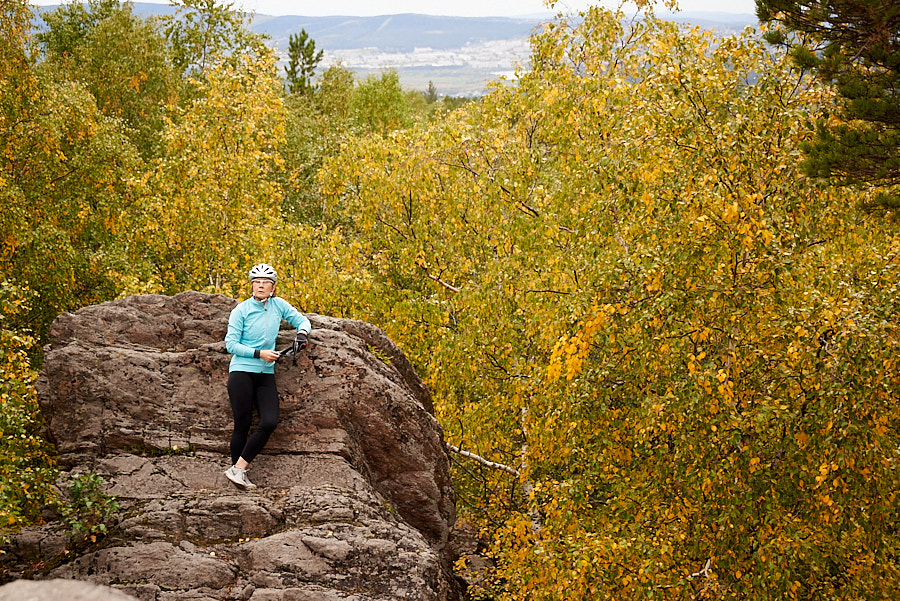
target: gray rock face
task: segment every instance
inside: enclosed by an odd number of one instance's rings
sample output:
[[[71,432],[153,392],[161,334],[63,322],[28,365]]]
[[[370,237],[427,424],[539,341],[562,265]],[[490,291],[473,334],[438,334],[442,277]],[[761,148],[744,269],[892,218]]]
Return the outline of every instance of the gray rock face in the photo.
[[[39,582],[19,580],[0,587],[0,601],[137,601],[134,597],[111,588],[88,583],[69,580],[52,580]]]
[[[441,429],[432,414],[430,395],[401,351],[376,327],[361,322],[309,315],[313,327],[308,350],[294,361],[282,359],[275,368],[281,403],[281,422],[248,474],[259,487],[251,493],[237,490],[222,474],[229,463],[231,413],[225,385],[229,358],[222,343],[234,298],[185,292],[174,297],[144,295],[86,308],[57,318],[36,389],[51,437],[59,451],[59,464],[75,473],[96,472],[106,479],[108,494],[119,495],[119,520],[99,545],[59,564],[45,576],[109,585],[142,601],[227,599],[274,600],[440,600],[454,597],[446,542],[455,518],[455,501]],[[23,532],[8,544],[7,555],[23,564],[60,547],[60,530],[51,526]],[[277,348],[290,344],[294,331],[284,330]]]

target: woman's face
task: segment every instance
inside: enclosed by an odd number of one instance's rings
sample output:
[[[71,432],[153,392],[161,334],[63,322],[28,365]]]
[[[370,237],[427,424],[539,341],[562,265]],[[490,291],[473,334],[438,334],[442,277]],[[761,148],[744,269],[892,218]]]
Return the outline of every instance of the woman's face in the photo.
[[[274,282],[268,279],[262,278],[259,278],[252,280],[252,295],[258,300],[263,300],[271,296],[275,286]]]

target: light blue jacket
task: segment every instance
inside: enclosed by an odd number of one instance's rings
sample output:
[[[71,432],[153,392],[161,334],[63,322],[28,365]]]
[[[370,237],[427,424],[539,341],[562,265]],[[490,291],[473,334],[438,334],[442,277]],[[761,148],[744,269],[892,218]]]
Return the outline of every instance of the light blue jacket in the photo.
[[[227,352],[233,354],[228,371],[239,371],[255,373],[274,373],[274,365],[254,356],[257,350],[274,350],[282,318],[299,330],[309,334],[311,327],[310,321],[286,301],[278,297],[271,297],[264,303],[251,296],[239,304],[231,311],[225,340]]]

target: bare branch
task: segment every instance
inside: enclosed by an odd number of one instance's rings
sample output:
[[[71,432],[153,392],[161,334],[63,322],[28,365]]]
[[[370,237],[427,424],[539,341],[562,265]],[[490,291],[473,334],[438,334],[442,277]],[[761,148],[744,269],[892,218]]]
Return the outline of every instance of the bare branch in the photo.
[[[426,271],[426,276],[451,291],[455,293],[459,293],[461,289],[455,287],[450,284],[431,274]]]
[[[446,447],[452,452],[475,461],[483,466],[504,471],[518,477],[520,476],[520,472],[508,466],[488,460],[476,454],[462,450],[449,442],[445,442]]]
[[[708,558],[703,569],[701,571],[691,574],[688,578],[704,577],[709,578],[709,569],[711,565],[711,558]]]

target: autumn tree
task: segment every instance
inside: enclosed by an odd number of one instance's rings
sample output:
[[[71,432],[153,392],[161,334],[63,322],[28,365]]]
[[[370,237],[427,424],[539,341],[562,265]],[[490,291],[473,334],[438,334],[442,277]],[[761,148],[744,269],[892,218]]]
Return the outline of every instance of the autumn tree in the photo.
[[[27,25],[16,24],[14,14],[28,9],[11,2],[3,7],[3,44],[5,59],[0,66],[0,195],[0,276],[38,294],[28,310],[16,313],[17,325],[29,329],[43,342],[53,318],[61,312],[110,298],[119,290],[118,272],[124,258],[119,238],[121,215],[128,198],[124,180],[130,174],[140,171],[137,153],[120,122],[99,111],[94,98],[82,83],[55,77],[54,72],[36,67],[33,56],[28,54],[29,41]]]
[[[399,74],[396,70],[386,69],[379,75],[371,75],[359,82],[350,99],[350,114],[357,125],[368,131],[386,133],[390,131],[407,127],[412,124],[412,116],[406,96],[400,83]]]
[[[29,54],[30,7],[24,2],[5,2],[0,9],[0,228],[0,540],[20,526],[40,522],[42,509],[56,497],[53,488],[56,473],[50,447],[40,434],[42,422],[33,387],[35,358],[40,356],[38,345],[55,315],[97,297],[98,291],[112,286],[106,274],[115,263],[115,252],[98,230],[96,219],[115,232],[115,216],[109,212],[109,194],[95,188],[111,184],[93,162],[97,155],[94,135],[111,133],[83,92],[66,85],[57,87],[34,74],[34,57]],[[95,218],[79,196],[89,191],[97,191]],[[112,150],[120,140],[114,132],[107,141]]]
[[[289,38],[288,57],[288,64],[285,68],[288,89],[290,93],[306,92],[313,89],[312,78],[319,63],[323,59],[324,50],[316,51],[315,42],[304,29],[298,34],[291,34]]]
[[[136,200],[129,210],[133,237],[130,245],[135,267],[127,290],[173,293],[188,289],[213,291],[237,295],[243,288],[245,270],[269,251],[272,233],[281,219],[280,206],[282,193],[274,174],[278,159],[277,148],[285,133],[281,83],[275,73],[273,54],[243,58],[243,64],[234,67],[229,60],[207,68],[203,82],[198,85],[198,97],[169,121],[164,134],[166,152],[143,177],[130,179],[131,190]]]
[[[175,70],[168,58],[167,42],[152,23],[133,14],[131,4],[112,0],[92,0],[85,5],[74,3],[64,5],[42,16],[48,27],[35,36],[45,56],[44,68],[53,72],[53,77],[64,78],[84,84],[104,114],[123,120],[132,131],[137,145],[146,157],[158,150],[158,138],[167,106],[178,101],[181,88],[180,73]]]
[[[770,43],[788,48],[800,70],[810,70],[823,80],[833,85],[843,101],[834,115],[823,114],[818,122],[816,139],[803,146],[806,153],[804,168],[809,175],[834,179],[842,184],[876,185],[876,203],[893,208],[900,206],[897,190],[900,179],[900,62],[900,5],[868,0],[833,1],[757,0],[757,13],[760,21],[774,26],[764,35]]]
[[[34,295],[20,285],[4,281],[0,285],[0,408],[0,433],[0,542],[9,533],[24,525],[40,523],[42,509],[56,497],[53,488],[56,474],[50,445],[41,435],[42,419],[32,383],[37,375],[29,358],[30,351],[36,340],[31,334],[12,325],[20,321],[18,314],[28,311],[29,304],[34,301]]]
[[[458,457],[455,474],[466,516],[491,535],[497,565],[492,596],[503,599],[694,598],[892,598],[900,585],[893,527],[899,481],[892,464],[898,429],[895,311],[900,240],[894,226],[859,220],[851,207],[857,195],[803,178],[794,157],[809,138],[808,116],[833,109],[827,89],[793,72],[785,57],[773,56],[752,32],[722,39],[652,17],[628,21],[621,12],[593,8],[577,18],[560,18],[533,37],[531,68],[520,73],[514,86],[497,86],[489,95],[427,128],[400,130],[351,143],[322,169],[324,190],[352,221],[363,318],[379,323],[406,349],[432,389],[449,442],[488,463]]]
[[[263,36],[251,32],[248,28],[250,17],[247,13],[234,8],[234,3],[228,2],[220,3],[216,0],[171,0],[171,4],[176,7],[175,14],[160,16],[169,45],[173,63],[182,73],[200,74],[223,58],[232,60],[232,66],[238,66],[246,55],[267,55]]]
[[[0,538],[22,525],[39,521],[41,507],[52,495],[53,472],[47,444],[40,437],[41,420],[32,385],[35,376],[29,355],[35,342],[33,331],[27,325],[35,322],[29,315],[35,295],[27,286],[28,279],[11,269],[4,269],[0,282],[0,414]],[[0,8],[0,145],[6,157],[13,155],[21,160],[22,153],[16,139],[20,134],[17,125],[26,98],[37,93],[38,82],[30,75],[32,63],[26,50],[30,11],[25,2],[10,2]],[[29,236],[19,231],[26,219],[28,209],[26,193],[12,181],[15,175],[13,170],[22,163],[8,160],[0,163],[0,253],[4,267],[13,262],[18,244],[27,243]]]

